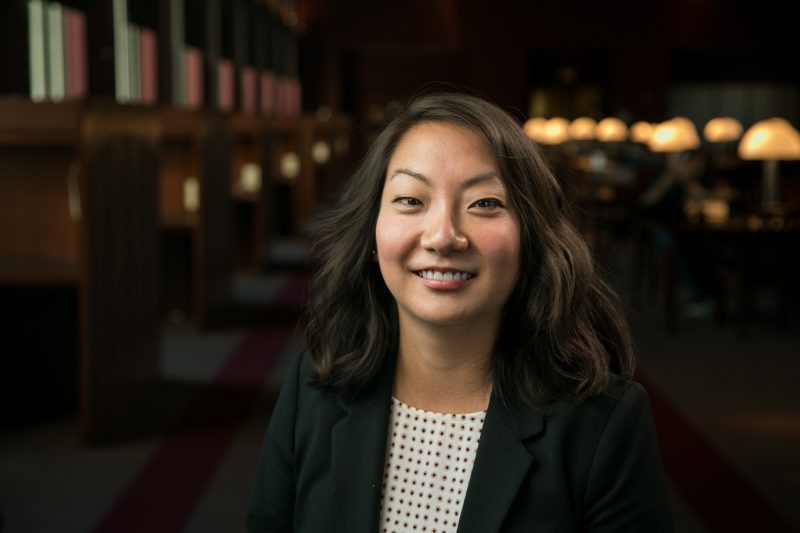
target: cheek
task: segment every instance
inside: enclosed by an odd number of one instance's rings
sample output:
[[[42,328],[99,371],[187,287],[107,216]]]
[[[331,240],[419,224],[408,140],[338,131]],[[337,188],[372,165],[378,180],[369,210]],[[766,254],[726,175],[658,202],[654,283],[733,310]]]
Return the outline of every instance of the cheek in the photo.
[[[484,255],[492,260],[496,264],[502,264],[503,269],[516,271],[519,265],[520,245],[519,229],[513,224],[507,224],[487,228],[482,232],[480,237],[481,241],[480,245]]]
[[[406,250],[411,239],[408,225],[396,220],[392,220],[392,217],[384,214],[380,214],[377,221],[375,233],[376,251],[377,249],[376,258],[384,260],[396,258]]]

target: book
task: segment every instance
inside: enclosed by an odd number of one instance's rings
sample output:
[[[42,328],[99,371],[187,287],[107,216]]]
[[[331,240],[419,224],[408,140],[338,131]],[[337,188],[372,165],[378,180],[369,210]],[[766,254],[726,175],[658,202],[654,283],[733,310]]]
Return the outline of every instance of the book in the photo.
[[[61,101],[65,99],[66,93],[65,70],[64,37],[64,31],[63,9],[61,4],[49,1],[46,5],[47,57],[47,98],[56,101]]]
[[[275,111],[276,89],[276,79],[273,73],[268,70],[262,70],[260,74],[260,110],[262,114],[269,115],[273,114]]]
[[[257,74],[256,69],[251,66],[247,65],[241,69],[241,83],[240,81],[241,93],[240,97],[241,105],[241,110],[246,113],[255,113],[257,109]]]
[[[276,86],[274,108],[274,112],[277,116],[284,117],[288,116],[287,108],[288,98],[288,92],[287,90],[288,86],[286,77],[282,75],[278,75],[276,78]]]
[[[48,94],[47,83],[47,46],[45,26],[45,2],[41,0],[28,0],[28,34],[29,56],[29,88],[30,98],[35,101],[41,101],[46,99]]]
[[[299,117],[302,112],[302,88],[301,81],[296,77],[292,77],[289,81],[289,114],[293,117]]]
[[[172,66],[170,73],[172,77],[171,82],[172,91],[171,94],[171,103],[176,106],[183,106],[187,105],[187,77],[185,51],[185,21],[183,0],[169,0],[169,59]]]
[[[204,78],[203,73],[203,53],[199,48],[187,46],[184,51],[184,61],[186,77],[186,89],[185,104],[188,109],[198,109],[202,108],[204,100],[203,82]]]
[[[157,103],[158,99],[158,38],[156,32],[149,28],[141,28],[139,32],[139,53],[140,75],[140,88],[139,90],[141,103],[148,105],[153,105]]]
[[[88,95],[87,50],[87,35],[86,16],[82,11],[69,7],[64,7],[64,45],[66,88],[66,99],[81,99]]]
[[[141,100],[141,69],[140,46],[140,36],[141,30],[138,25],[133,24],[129,21],[127,26],[129,64],[129,102],[138,104]]]
[[[132,68],[131,63],[132,54],[130,49],[131,41],[129,34],[129,29],[127,0],[113,0],[113,26],[114,48],[115,93],[116,100],[121,103],[128,103],[133,99],[131,77]]]
[[[235,102],[235,68],[233,62],[229,59],[222,57],[217,64],[217,82],[218,108],[222,111],[229,111],[233,110]]]

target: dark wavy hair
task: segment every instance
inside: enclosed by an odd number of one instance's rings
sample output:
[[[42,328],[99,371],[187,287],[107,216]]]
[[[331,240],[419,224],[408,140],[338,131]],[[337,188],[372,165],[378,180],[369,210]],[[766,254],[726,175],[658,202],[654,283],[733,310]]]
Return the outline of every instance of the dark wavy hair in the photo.
[[[301,321],[307,350],[317,370],[311,384],[343,397],[353,397],[374,383],[383,366],[392,362],[397,353],[399,333],[396,305],[371,254],[375,244],[375,230],[388,161],[403,135],[421,122],[445,122],[465,127],[479,136],[494,156],[521,227],[520,272],[518,282],[505,306],[492,361],[493,392],[508,406],[545,407],[555,401],[566,400],[577,403],[604,390],[612,374],[630,379],[635,366],[631,338],[617,296],[596,272],[590,250],[569,219],[564,193],[536,145],[527,138],[519,124],[500,108],[480,98],[463,94],[435,94],[416,98],[380,133],[347,185],[337,205],[319,220],[314,235],[311,295]]]

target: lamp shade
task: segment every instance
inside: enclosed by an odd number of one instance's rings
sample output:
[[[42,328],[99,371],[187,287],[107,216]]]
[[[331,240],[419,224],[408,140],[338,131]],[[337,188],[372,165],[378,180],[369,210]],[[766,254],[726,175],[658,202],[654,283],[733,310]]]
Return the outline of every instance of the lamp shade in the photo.
[[[703,132],[705,139],[710,142],[728,142],[737,140],[741,137],[743,130],[741,123],[737,119],[730,117],[717,117],[709,121],[705,126]]]
[[[554,145],[560,144],[568,140],[569,121],[567,119],[559,117],[555,117],[548,120],[546,123],[539,142],[543,144]]]
[[[601,141],[606,142],[617,142],[627,140],[627,127],[623,121],[614,117],[609,117],[598,122],[595,131],[596,138]]]
[[[638,121],[631,126],[630,130],[631,140],[636,143],[646,144],[652,135],[654,130],[653,124],[643,121]]]
[[[755,123],[743,136],[738,147],[738,154],[742,159],[751,160],[791,160],[800,159],[800,133],[786,120],[779,118],[772,118]]]
[[[579,117],[570,123],[568,131],[569,137],[574,140],[589,140],[594,139],[595,135],[596,122],[594,119],[587,117]]]
[[[700,141],[694,124],[688,119],[684,117],[675,117],[656,126],[648,143],[648,147],[654,152],[678,152],[695,149],[700,146]]]
[[[523,128],[527,136],[534,141],[539,142],[541,138],[542,133],[547,122],[547,119],[540,117],[531,118],[524,123]]]

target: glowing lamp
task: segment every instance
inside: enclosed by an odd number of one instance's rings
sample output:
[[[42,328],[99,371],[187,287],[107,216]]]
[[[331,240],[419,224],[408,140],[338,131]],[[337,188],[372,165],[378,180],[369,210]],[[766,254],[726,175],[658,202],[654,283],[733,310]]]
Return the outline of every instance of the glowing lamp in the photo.
[[[183,193],[182,197],[184,210],[191,213],[198,211],[200,204],[200,185],[199,181],[196,177],[190,176],[183,181]]]
[[[770,205],[778,202],[778,160],[800,160],[800,133],[786,120],[779,118],[771,118],[754,124],[743,136],[738,147],[738,153],[741,158],[747,160],[763,160],[762,193],[762,204]]]
[[[330,145],[326,142],[321,140],[317,140],[312,146],[311,151],[312,160],[318,165],[323,165],[327,163],[330,159],[331,155],[331,149]]]
[[[536,117],[528,120],[524,123],[523,128],[527,136],[534,141],[539,142],[543,131],[547,122],[547,119],[540,117]]]
[[[587,117],[579,117],[571,122],[569,125],[568,132],[569,138],[575,140],[592,140],[595,136],[596,121],[594,119]]]
[[[709,142],[715,143],[735,141],[741,137],[743,130],[742,124],[737,119],[730,117],[717,117],[709,121],[705,126],[703,130],[704,138]]]
[[[567,119],[559,117],[555,117],[548,120],[545,125],[540,137],[539,142],[543,144],[552,145],[557,145],[569,140],[568,128],[569,130],[569,122]]]
[[[631,126],[630,130],[631,140],[636,143],[647,144],[654,131],[654,127],[651,123],[643,121],[638,121]]]
[[[700,141],[695,126],[689,119],[682,117],[677,117],[657,125],[654,130],[652,135],[648,142],[648,146],[652,152],[671,152],[675,153],[693,149],[697,149],[700,145]]]
[[[294,180],[300,175],[301,165],[300,157],[295,152],[286,152],[280,159],[280,174],[285,178],[289,180]]]
[[[596,138],[603,142],[619,142],[627,140],[628,131],[627,127],[623,121],[614,117],[609,117],[598,122],[595,131]]]

